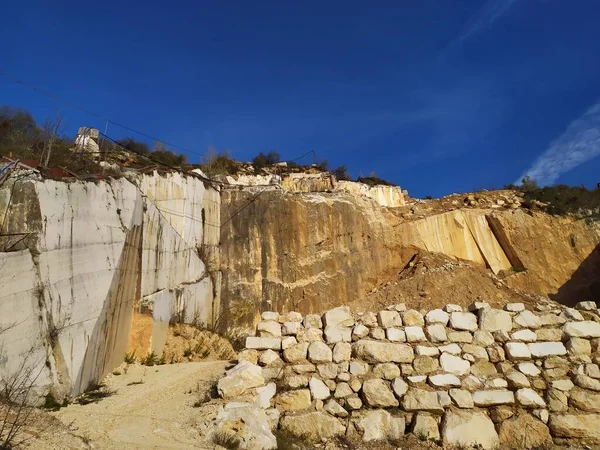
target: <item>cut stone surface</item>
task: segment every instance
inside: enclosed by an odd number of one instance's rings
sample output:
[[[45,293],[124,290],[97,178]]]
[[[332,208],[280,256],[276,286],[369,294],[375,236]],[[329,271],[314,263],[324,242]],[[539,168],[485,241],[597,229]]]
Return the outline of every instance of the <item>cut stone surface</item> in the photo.
[[[407,363],[411,363],[414,358],[413,348],[406,344],[385,343],[372,341],[361,340],[352,344],[354,355],[368,363],[388,362]]]
[[[261,317],[262,321],[278,321],[279,319],[279,314],[278,312],[266,311],[261,313]]]
[[[448,339],[445,326],[439,323],[436,324],[428,325],[426,329],[427,329],[427,334],[431,342],[436,343],[446,342]]]
[[[331,344],[339,342],[351,342],[352,328],[347,327],[335,326],[325,326],[324,333],[325,341]]]
[[[450,327],[456,330],[474,331],[478,329],[477,318],[474,314],[467,312],[452,312],[450,315]]]
[[[424,356],[416,356],[413,362],[413,366],[415,370],[419,374],[428,374],[435,371],[439,368],[439,364],[437,359],[432,357]]]
[[[281,338],[269,337],[254,337],[250,336],[246,338],[245,348],[248,349],[266,350],[268,349],[277,350],[281,350]]]
[[[402,378],[399,377],[394,379],[392,383],[392,387],[393,391],[398,398],[400,398],[405,395],[408,389],[408,385],[407,384]]]
[[[446,334],[448,335],[448,339],[450,342],[459,343],[471,343],[473,340],[473,336],[471,332],[467,331],[450,331]]]
[[[315,341],[310,344],[308,348],[308,358],[311,362],[316,363],[320,363],[331,362],[333,359],[332,351],[327,344],[319,341]]]
[[[327,311],[323,316],[323,323],[325,326],[342,327],[350,327],[354,325],[354,320],[350,312],[349,307],[345,306],[341,306]]]
[[[375,365],[372,372],[374,377],[381,378],[387,380],[392,380],[395,378],[400,376],[400,368],[396,364],[392,363],[383,363]]]
[[[477,406],[485,407],[501,405],[507,405],[514,404],[515,401],[513,392],[506,390],[478,390],[473,395],[474,404]]]
[[[349,361],[351,357],[351,344],[346,342],[339,342],[334,345],[333,351],[333,361],[337,363],[345,361]]]
[[[363,433],[362,440],[365,442],[375,441],[396,440],[400,438],[404,435],[405,426],[405,419],[402,417],[393,417],[388,411],[378,410],[370,411],[361,418],[357,423],[358,430]]]
[[[534,314],[531,311],[525,310],[516,315],[513,319],[514,324],[522,328],[536,329],[541,327],[542,323],[539,317]]]
[[[222,398],[234,398],[244,394],[247,390],[264,385],[265,381],[263,376],[261,367],[253,364],[243,360],[234,367],[226,372],[226,375],[217,382],[217,391]]]
[[[310,442],[317,442],[323,439],[328,439],[345,434],[346,428],[338,419],[324,412],[311,412],[306,414],[296,415],[287,415],[281,418],[280,422],[280,426],[282,430],[289,433],[294,436],[301,438]]]
[[[350,362],[349,369],[350,373],[355,376],[362,376],[368,373],[369,369],[369,365],[366,363],[362,361],[358,360],[351,360]]]
[[[583,321],[579,322],[569,322],[564,325],[562,329],[565,335],[569,337],[573,337],[594,338],[600,337],[600,323],[595,322],[591,321]]]
[[[530,342],[535,342],[537,339],[537,335],[534,331],[527,329],[522,329],[511,334],[511,338],[513,341]]]
[[[527,345],[527,344],[519,342],[507,342],[505,345],[505,349],[507,357],[512,360],[524,360],[531,359],[531,353]]]
[[[522,303],[509,303],[504,306],[504,310],[511,312],[520,312],[525,310],[525,305]]]
[[[453,344],[444,345],[439,347],[439,351],[442,353],[448,353],[454,355],[460,355],[462,351],[460,346],[457,344],[453,343]]]
[[[446,387],[461,386],[461,382],[459,378],[452,374],[439,374],[437,375],[433,375],[429,376],[429,381],[432,386],[437,387],[442,387],[442,388]]]
[[[474,407],[474,403],[472,394],[468,390],[460,389],[450,389],[449,394],[454,404],[460,408],[464,408],[469,409]]]
[[[327,399],[330,395],[330,390],[326,384],[321,380],[317,378],[312,377],[309,382],[310,391],[313,398],[315,399],[322,400]]]
[[[374,339],[379,340],[385,340],[386,336],[386,334],[385,329],[381,328],[372,328],[369,333],[369,336]]]
[[[352,335],[353,340],[356,340],[361,339],[369,335],[369,328],[362,324],[359,324],[355,326],[353,330]]]
[[[438,347],[432,347],[421,345],[417,345],[416,348],[416,354],[420,356],[431,356],[429,357],[437,356],[441,353]],[[460,347],[459,350],[460,352]]]
[[[581,374],[577,374],[573,379],[574,384],[582,388],[591,390],[596,391],[600,391],[600,380],[595,379]]]
[[[600,414],[583,414],[579,415],[573,414],[550,414],[549,427],[554,436],[566,438],[578,438],[600,440]]]
[[[539,368],[534,364],[529,362],[518,363],[517,366],[518,370],[524,374],[528,376],[534,377],[539,376],[541,372]]]
[[[407,339],[405,331],[401,329],[395,328],[387,328],[385,332],[386,332],[387,339],[393,342],[406,342]]]
[[[461,448],[479,447],[483,449],[493,449],[499,446],[499,438],[492,421],[482,412],[477,411],[455,410],[451,410],[446,413],[442,422],[441,429],[442,440],[445,445],[454,446]]]
[[[464,310],[463,309],[460,305],[452,304],[448,304],[444,306],[443,310],[448,313],[456,312],[460,312]]]
[[[527,377],[523,373],[515,371],[513,371],[506,374],[506,378],[508,383],[508,385],[511,389],[528,388],[530,387],[530,383]]]
[[[479,322],[479,327],[483,330],[491,332],[500,331],[504,331],[508,332],[512,330],[513,327],[511,315],[506,311],[488,308],[478,310]]]
[[[423,328],[415,326],[406,326],[405,328],[406,338],[407,342],[420,342],[427,341]]]
[[[550,356],[559,356],[567,354],[566,348],[562,342],[537,342],[527,344],[532,356],[538,358],[544,358]]]
[[[262,321],[257,324],[257,330],[261,338],[262,337],[282,337],[282,332],[281,325],[278,321],[272,320],[268,320],[266,321]]]
[[[521,388],[516,393],[516,397],[517,401],[522,407],[529,408],[545,408],[546,404],[539,394],[538,394],[533,390],[529,388]]]
[[[381,407],[395,407],[399,404],[392,391],[389,384],[383,380],[378,378],[372,378],[374,379],[364,380],[362,388],[362,397],[364,402],[367,406],[376,408]]]
[[[303,324],[305,328],[314,328],[321,329],[323,325],[322,322],[321,316],[317,314],[308,314],[304,317]]]
[[[442,414],[444,410],[440,403],[436,392],[415,388],[411,388],[402,398],[402,407],[407,411],[421,411],[430,412],[438,414]]]
[[[441,309],[436,309],[427,313],[425,320],[427,324],[441,324],[445,327],[448,323],[449,319],[449,314]]]
[[[540,329],[536,331],[536,335],[537,341],[560,341],[562,338],[562,330],[557,328],[543,328],[545,329]]]
[[[580,338],[572,337],[567,341],[565,345],[569,354],[574,355],[591,355],[592,351],[590,341],[584,338]]]
[[[493,335],[489,331],[483,330],[476,330],[473,335],[473,344],[484,347],[487,347],[491,345],[495,342]]]
[[[517,416],[501,423],[499,433],[500,443],[512,449],[526,449],[541,448],[547,444],[552,444],[552,438],[548,428],[545,424],[526,413],[522,413]]]
[[[347,417],[349,413],[338,403],[335,400],[331,399],[324,405],[324,410],[330,414],[337,417]]]
[[[286,336],[293,335],[297,335],[298,333],[302,328],[302,324],[298,322],[284,322],[282,325],[281,329],[281,333]]]
[[[273,381],[264,386],[256,388],[257,397],[257,401],[259,406],[264,409],[267,409],[271,407],[271,400],[276,393],[276,385]]]
[[[461,358],[447,353],[443,353],[440,357],[440,362],[442,369],[446,372],[457,375],[465,375],[469,373],[471,364],[469,362]]]

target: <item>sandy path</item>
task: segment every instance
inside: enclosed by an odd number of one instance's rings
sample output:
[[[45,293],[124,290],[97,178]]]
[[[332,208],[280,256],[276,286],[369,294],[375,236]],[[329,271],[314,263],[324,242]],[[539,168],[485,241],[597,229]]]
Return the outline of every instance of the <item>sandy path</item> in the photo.
[[[86,405],[71,405],[53,414],[65,424],[69,424],[74,433],[89,439],[94,449],[206,449],[215,447],[204,442],[199,436],[198,428],[207,418],[206,408],[196,408],[192,406],[198,397],[197,390],[206,390],[214,380],[221,376],[227,363],[220,361],[215,362],[197,362],[148,367],[136,365],[130,366],[126,372],[119,376],[109,376],[106,382],[107,387],[117,391],[113,396],[103,399],[97,403]]]

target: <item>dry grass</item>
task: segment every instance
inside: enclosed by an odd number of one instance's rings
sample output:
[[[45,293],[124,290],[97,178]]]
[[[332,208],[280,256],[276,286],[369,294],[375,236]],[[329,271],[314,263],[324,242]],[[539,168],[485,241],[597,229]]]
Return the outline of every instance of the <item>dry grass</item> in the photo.
[[[226,360],[235,358],[236,354],[232,346],[228,340],[210,331],[189,325],[181,324],[177,324],[169,328],[167,339],[163,353],[163,360],[167,363],[172,363],[193,361],[216,360]]]

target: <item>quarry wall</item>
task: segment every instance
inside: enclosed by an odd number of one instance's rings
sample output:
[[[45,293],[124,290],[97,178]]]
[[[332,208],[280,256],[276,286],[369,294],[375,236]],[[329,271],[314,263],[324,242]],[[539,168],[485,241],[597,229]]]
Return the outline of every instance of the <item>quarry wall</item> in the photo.
[[[239,362],[218,382],[218,391],[223,398],[231,400],[230,416],[234,417],[236,408],[261,407],[271,419],[271,426],[307,440],[318,441],[340,435],[365,441],[400,438],[406,433],[415,433],[422,441],[432,440],[460,448],[472,447],[490,449],[505,445],[509,448],[537,448],[562,439],[577,439],[600,443],[600,310],[594,302],[581,302],[574,310],[551,302],[539,303],[535,312],[526,309],[522,303],[507,304],[503,309],[494,309],[484,302],[471,304],[468,311],[457,305],[426,311],[409,310],[402,304],[394,305],[383,311],[351,314],[348,307],[340,307],[318,314],[264,312],[256,328],[256,336],[246,338],[246,349],[239,354]]]
[[[6,184],[0,191],[0,217],[6,218],[2,225],[0,261],[0,329],[9,328],[2,333],[2,369],[10,373],[24,358],[41,371],[38,381],[39,386],[52,385],[57,395],[74,395],[83,391],[121,363],[126,352],[134,352],[141,358],[154,351],[160,357],[169,322],[175,320],[213,325],[219,306],[220,280],[218,254],[220,211],[219,191],[192,176],[151,174],[104,181],[67,183],[58,181],[25,179]]]

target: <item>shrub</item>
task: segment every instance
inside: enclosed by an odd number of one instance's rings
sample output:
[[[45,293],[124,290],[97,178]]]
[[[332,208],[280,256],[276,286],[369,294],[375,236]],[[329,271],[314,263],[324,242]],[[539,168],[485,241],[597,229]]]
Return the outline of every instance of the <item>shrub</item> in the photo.
[[[124,362],[128,364],[135,364],[136,362],[135,350],[130,353],[126,353],[126,354],[124,358]]]
[[[348,168],[344,165],[339,165],[333,172],[337,180],[343,180],[347,181],[351,180],[351,176],[347,169]]]
[[[160,359],[159,359],[157,354],[153,351],[151,351],[146,357],[141,360],[141,364],[143,365],[150,366],[158,365],[160,363]]]
[[[237,171],[237,164],[231,157],[230,151],[226,150],[222,153],[217,153],[216,150],[211,147],[204,156],[200,167],[203,172],[208,176],[222,175],[235,174]]]
[[[229,450],[236,450],[240,448],[242,443],[240,439],[232,432],[228,431],[219,430],[212,433],[211,438],[212,442],[216,445],[223,447]]]
[[[280,162],[281,158],[279,153],[273,151],[265,154],[261,152],[253,158],[252,163],[255,169],[259,170],[263,168]]]

